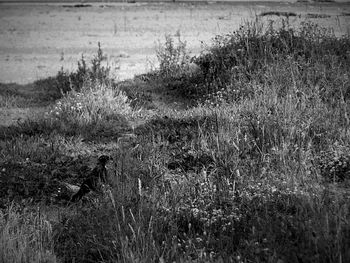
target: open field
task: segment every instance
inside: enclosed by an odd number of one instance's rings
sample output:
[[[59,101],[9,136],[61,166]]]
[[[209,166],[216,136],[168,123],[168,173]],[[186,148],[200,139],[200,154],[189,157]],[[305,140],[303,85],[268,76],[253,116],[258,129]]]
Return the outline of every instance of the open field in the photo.
[[[31,263],[199,262],[334,263],[350,262],[350,45],[348,4],[234,3],[225,4],[183,3],[94,4],[78,8],[71,4],[13,4],[0,4],[0,262]]]
[[[30,83],[41,78],[55,75],[62,66],[69,71],[76,67],[76,61],[84,54],[89,58],[97,49],[97,43],[100,42],[109,59],[111,65],[118,68],[117,75],[122,79],[131,77],[136,73],[144,73],[155,65],[155,50],[158,40],[164,41],[164,35],[179,32],[188,45],[188,49],[195,54],[201,50],[201,43],[210,44],[212,38],[218,34],[226,34],[238,28],[242,21],[254,19],[255,15],[268,11],[293,12],[297,17],[290,17],[291,24],[295,25],[306,19],[316,22],[323,26],[332,27],[337,34],[347,32],[350,24],[350,4],[312,4],[268,3],[254,4],[230,3],[226,4],[184,3],[180,4],[164,3],[147,4],[143,3],[130,4],[112,3],[107,4],[93,3],[92,7],[80,8],[63,7],[63,3],[57,4],[0,4],[0,82]],[[307,18],[309,14],[316,14],[327,15],[323,18]],[[266,16],[265,20],[279,18],[276,16]]]

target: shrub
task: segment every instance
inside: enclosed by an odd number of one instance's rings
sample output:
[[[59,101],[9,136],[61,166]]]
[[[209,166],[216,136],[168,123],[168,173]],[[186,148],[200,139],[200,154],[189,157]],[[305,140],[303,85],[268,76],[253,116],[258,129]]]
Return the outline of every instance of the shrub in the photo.
[[[113,83],[112,79],[110,77],[110,67],[102,65],[105,58],[99,42],[98,44],[98,49],[96,54],[91,61],[91,65],[89,66],[86,61],[83,55],[78,63],[78,69],[74,72],[66,72],[62,67],[55,77],[51,77],[47,79],[37,81],[35,85],[44,86],[49,86],[54,89],[55,92],[54,99],[60,98],[64,94],[71,90],[80,91],[85,84],[85,82],[89,83],[93,83],[97,85],[109,85]]]
[[[165,35],[165,41],[164,46],[159,43],[156,52],[157,58],[159,62],[159,72],[162,77],[167,78],[175,78],[179,77],[183,74],[188,70],[188,65],[190,61],[190,57],[186,49],[186,43],[181,38],[180,31],[176,35],[176,39],[169,35]]]

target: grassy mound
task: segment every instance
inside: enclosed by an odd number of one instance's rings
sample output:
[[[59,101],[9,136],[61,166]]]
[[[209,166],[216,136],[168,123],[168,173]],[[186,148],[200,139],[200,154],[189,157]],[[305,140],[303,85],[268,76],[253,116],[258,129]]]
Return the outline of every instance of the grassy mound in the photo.
[[[229,35],[215,37],[213,44],[199,56],[191,59],[200,68],[194,73],[189,70],[189,59],[185,59],[184,43],[180,42],[175,48],[172,40],[167,39],[166,43],[172,43],[167,45],[165,51],[159,52],[161,69],[159,73],[160,79],[164,81],[169,88],[176,89],[185,97],[190,96],[194,99],[206,98],[213,101],[226,102],[238,101],[244,98],[252,97],[266,87],[272,86],[277,87],[277,91],[280,96],[285,96],[293,92],[309,96],[316,93],[320,95],[322,100],[335,103],[343,98],[347,100],[350,95],[348,85],[342,85],[348,81],[349,73],[350,40],[346,35],[338,38],[329,29],[321,28],[315,24],[309,22],[303,23],[299,29],[293,29],[285,22],[281,27],[275,28],[272,23],[265,26],[257,20],[244,25],[238,30]],[[167,70],[162,69],[162,65],[168,65]]]

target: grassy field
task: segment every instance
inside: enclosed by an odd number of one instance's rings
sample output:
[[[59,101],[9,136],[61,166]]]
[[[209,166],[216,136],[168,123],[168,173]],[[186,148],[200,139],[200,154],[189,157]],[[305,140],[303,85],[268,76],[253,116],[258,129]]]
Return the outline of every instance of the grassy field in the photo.
[[[350,262],[350,37],[307,20],[291,23],[290,18],[268,23],[269,13],[240,24],[234,32],[218,34],[208,46],[198,48],[195,56],[190,51],[192,47],[185,30],[165,35],[154,50],[157,67],[133,78],[121,81],[113,77],[116,70],[109,62],[112,51],[104,52],[103,46],[96,45],[93,55],[77,59],[74,68],[68,71],[63,69],[50,76],[25,85],[0,84],[0,108],[4,120],[0,128],[0,262],[299,262]],[[100,193],[91,193],[78,202],[69,202],[74,186],[78,186],[92,169],[101,154],[114,158],[107,167],[110,183]]]

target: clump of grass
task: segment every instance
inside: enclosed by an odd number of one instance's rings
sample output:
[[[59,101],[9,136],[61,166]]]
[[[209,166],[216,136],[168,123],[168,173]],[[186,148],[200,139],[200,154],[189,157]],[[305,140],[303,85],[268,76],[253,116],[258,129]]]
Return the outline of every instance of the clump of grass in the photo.
[[[58,261],[53,250],[52,229],[51,225],[45,217],[38,211],[31,211],[25,209],[21,211],[17,207],[12,205],[6,211],[0,210],[0,229],[1,233],[0,238],[0,258],[2,262],[39,262],[50,262],[54,263]]]
[[[85,84],[79,91],[72,90],[56,103],[52,110],[48,114],[47,118],[54,122],[56,121],[66,125],[88,126],[97,125],[102,122],[111,119],[116,118],[119,116],[126,116],[131,113],[131,108],[128,102],[128,97],[123,92],[116,90],[112,87],[105,84],[96,84],[92,83],[89,85]]]

